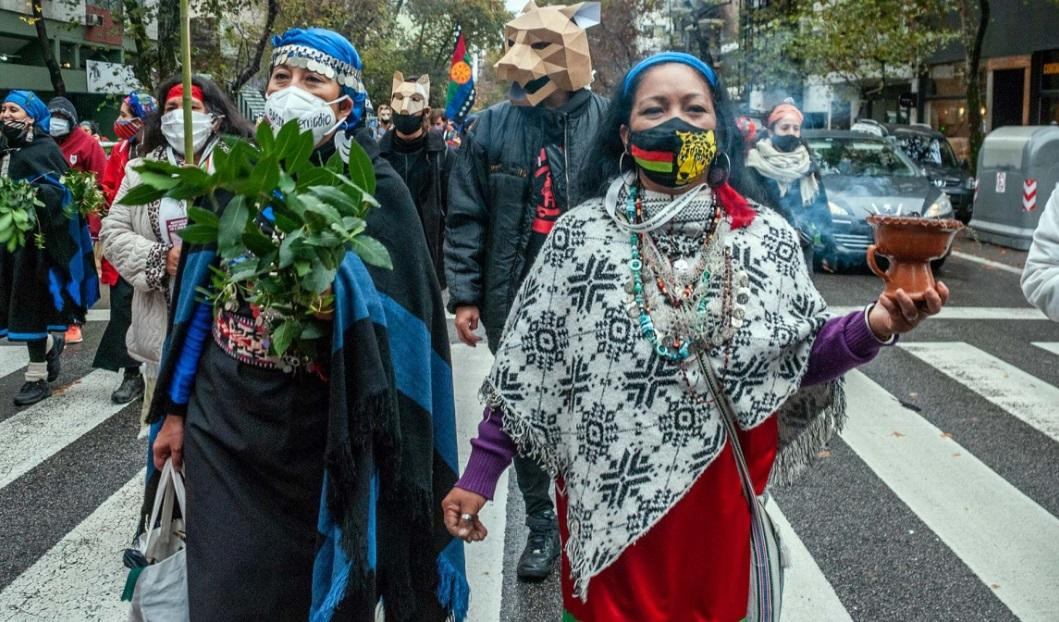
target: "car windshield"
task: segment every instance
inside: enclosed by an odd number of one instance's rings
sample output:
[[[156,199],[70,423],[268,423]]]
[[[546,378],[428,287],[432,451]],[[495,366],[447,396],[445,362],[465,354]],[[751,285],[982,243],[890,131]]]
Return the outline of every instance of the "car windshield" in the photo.
[[[810,137],[806,140],[823,175],[836,174],[854,176],[919,176],[920,172],[913,162],[906,156],[902,154],[889,142],[883,139],[873,139],[865,137]]]
[[[920,164],[958,168],[958,163],[950,144],[943,138],[927,135],[908,133],[899,133],[896,138],[901,147],[912,159]]]

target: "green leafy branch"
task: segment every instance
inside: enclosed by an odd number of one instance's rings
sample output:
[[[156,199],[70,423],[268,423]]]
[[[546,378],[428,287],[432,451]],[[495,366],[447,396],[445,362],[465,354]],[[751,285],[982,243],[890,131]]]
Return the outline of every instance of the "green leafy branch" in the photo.
[[[102,215],[105,209],[105,200],[94,173],[87,171],[82,171],[70,168],[62,177],[60,181],[70,192],[72,196],[71,204],[67,209],[68,216],[72,216],[75,211],[84,216],[92,214]]]
[[[14,252],[25,245],[27,235],[38,224],[36,209],[45,205],[37,196],[37,187],[24,180],[13,180],[9,177],[0,177],[0,243],[6,246],[8,252]],[[39,232],[35,237],[35,242],[38,248],[43,248],[43,236]]]
[[[345,254],[351,249],[367,264],[392,269],[389,253],[381,243],[365,234],[367,212],[376,205],[374,168],[369,157],[354,141],[351,146],[348,168],[336,153],[324,166],[312,162],[314,143],[310,132],[300,132],[296,121],[286,123],[276,135],[266,123],[258,129],[255,145],[243,140],[229,140],[212,154],[213,172],[151,160],[137,166],[142,182],[122,199],[122,204],[143,205],[166,197],[197,202],[187,211],[191,224],[178,233],[187,244],[215,245],[223,267],[214,271],[211,290],[205,292],[214,307],[235,310],[241,302],[249,303],[255,314],[263,317],[268,330],[270,353],[282,357],[293,345],[300,356],[313,352],[313,341],[329,333],[325,319],[333,310],[332,283]],[[221,197],[228,199],[222,209]]]

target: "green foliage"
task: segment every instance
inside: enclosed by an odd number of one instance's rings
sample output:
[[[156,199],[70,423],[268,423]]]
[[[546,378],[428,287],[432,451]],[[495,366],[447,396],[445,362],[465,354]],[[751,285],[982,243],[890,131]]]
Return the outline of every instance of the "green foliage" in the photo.
[[[6,176],[0,178],[0,244],[5,245],[8,252],[13,252],[25,245],[27,235],[37,224],[36,208],[45,206],[37,197],[37,188],[24,180],[15,181]],[[36,236],[35,241],[39,248],[43,248],[43,241],[42,236]]]
[[[312,163],[313,140],[310,132],[300,132],[296,121],[290,121],[276,135],[266,123],[258,128],[256,145],[234,139],[213,153],[213,174],[194,167],[179,167],[163,161],[146,160],[137,168],[143,183],[130,191],[120,203],[133,205],[144,204],[166,197],[200,201],[188,210],[190,225],[178,233],[187,244],[215,244],[226,269],[216,269],[208,296],[213,306],[235,309],[242,299],[264,318],[270,335],[270,352],[280,357],[294,345],[299,353],[313,352],[311,341],[329,332],[319,317],[329,315],[334,308],[330,288],[345,254],[352,249],[365,263],[389,269],[393,265],[384,246],[365,234],[367,210],[378,204],[372,196],[375,188],[374,171],[368,156],[354,141],[351,147],[348,175],[344,174],[344,164],[337,156],[323,166]],[[223,210],[217,204],[218,195],[231,196]]]
[[[71,169],[59,180],[71,192],[72,200],[68,210],[68,215],[72,216],[75,211],[84,216],[95,214],[102,215],[106,206],[105,199],[93,172]]]

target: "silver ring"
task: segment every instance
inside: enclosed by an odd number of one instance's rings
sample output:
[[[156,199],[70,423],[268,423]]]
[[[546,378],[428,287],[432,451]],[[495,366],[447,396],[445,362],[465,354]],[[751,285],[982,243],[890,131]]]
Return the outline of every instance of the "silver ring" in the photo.
[[[476,516],[468,513],[465,513],[461,515],[461,521],[466,522],[472,522],[476,520]]]

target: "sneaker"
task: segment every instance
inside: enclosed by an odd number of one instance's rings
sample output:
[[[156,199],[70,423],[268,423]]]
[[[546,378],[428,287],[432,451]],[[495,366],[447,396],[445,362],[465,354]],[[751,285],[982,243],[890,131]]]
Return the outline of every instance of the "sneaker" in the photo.
[[[29,381],[25,382],[18,393],[14,398],[14,404],[17,406],[25,406],[37,403],[50,396],[51,394],[50,386],[46,380]]]
[[[66,343],[73,344],[78,344],[83,343],[84,340],[80,326],[74,324],[69,326],[64,338]]]
[[[47,352],[46,359],[48,375],[47,382],[53,382],[59,377],[61,370],[61,355],[65,346],[65,341],[63,337],[57,336],[53,336],[53,347]]]
[[[113,404],[127,404],[139,398],[144,394],[145,386],[142,374],[135,374],[133,375],[125,375],[119,387],[112,393],[111,397]]]
[[[534,515],[528,516],[526,523],[530,530],[526,545],[517,565],[517,577],[520,581],[537,582],[545,580],[553,571],[560,554],[561,547],[556,514],[551,510]]]

